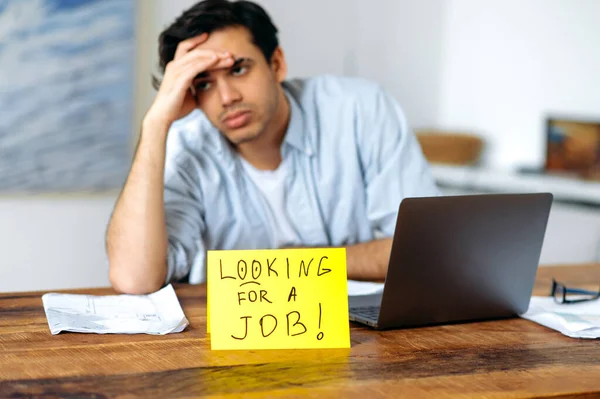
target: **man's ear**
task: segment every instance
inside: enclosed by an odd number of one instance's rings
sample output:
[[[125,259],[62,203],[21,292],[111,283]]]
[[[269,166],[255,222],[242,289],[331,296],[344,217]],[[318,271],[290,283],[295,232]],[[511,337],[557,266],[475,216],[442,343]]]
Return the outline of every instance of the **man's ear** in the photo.
[[[275,75],[276,79],[278,83],[282,83],[285,79],[287,75],[287,65],[284,53],[281,47],[277,47],[274,52],[271,58],[271,67]]]

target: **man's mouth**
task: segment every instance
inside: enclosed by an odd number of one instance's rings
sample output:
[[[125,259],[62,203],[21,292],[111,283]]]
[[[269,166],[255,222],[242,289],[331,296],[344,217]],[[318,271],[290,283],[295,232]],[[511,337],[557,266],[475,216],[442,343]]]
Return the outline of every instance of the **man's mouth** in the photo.
[[[251,111],[237,111],[228,115],[223,119],[223,123],[230,129],[235,129],[240,128],[246,125],[250,122],[251,116]]]

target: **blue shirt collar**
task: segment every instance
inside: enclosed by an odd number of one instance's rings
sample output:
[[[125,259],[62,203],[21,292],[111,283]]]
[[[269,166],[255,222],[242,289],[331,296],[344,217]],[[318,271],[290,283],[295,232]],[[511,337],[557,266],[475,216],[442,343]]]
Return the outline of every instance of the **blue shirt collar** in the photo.
[[[307,130],[307,124],[305,123],[303,111],[293,95],[287,91],[284,86],[284,92],[288,100],[290,107],[290,119],[284,139],[284,143],[288,144],[303,153],[309,156],[313,155],[313,148],[310,142],[310,138]]]

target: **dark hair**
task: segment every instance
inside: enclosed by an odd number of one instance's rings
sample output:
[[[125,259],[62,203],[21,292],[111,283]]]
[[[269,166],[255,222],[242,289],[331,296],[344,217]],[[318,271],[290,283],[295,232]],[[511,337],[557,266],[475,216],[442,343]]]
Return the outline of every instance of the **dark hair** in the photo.
[[[187,39],[195,37],[203,33],[209,33],[229,27],[241,26],[249,29],[254,44],[260,48],[267,61],[270,62],[272,55],[279,44],[277,36],[278,30],[265,10],[257,4],[246,0],[235,1],[223,0],[205,0],[199,2],[187,10],[159,35],[159,64],[161,72],[164,73],[167,64],[174,59],[178,44]],[[160,79],[154,76],[152,84],[157,90],[160,85]]]

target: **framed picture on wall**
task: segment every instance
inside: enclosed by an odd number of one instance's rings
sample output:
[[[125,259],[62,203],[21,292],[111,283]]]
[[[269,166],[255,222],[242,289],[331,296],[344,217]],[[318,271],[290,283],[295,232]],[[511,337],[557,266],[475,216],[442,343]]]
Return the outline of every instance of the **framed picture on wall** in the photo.
[[[135,55],[135,0],[0,0],[0,194],[29,192],[40,193],[97,192],[119,189],[125,180],[131,160],[133,98]]]
[[[565,173],[588,179],[600,180],[600,119],[596,121],[573,118],[563,118],[549,117],[546,123],[546,157],[545,168],[547,173]]]

